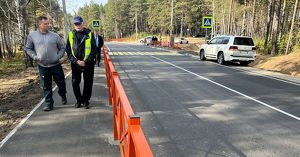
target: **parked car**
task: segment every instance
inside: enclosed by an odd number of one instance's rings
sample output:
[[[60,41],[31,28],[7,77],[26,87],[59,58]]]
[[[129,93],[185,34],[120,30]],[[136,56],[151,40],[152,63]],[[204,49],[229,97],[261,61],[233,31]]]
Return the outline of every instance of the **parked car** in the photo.
[[[175,38],[174,42],[177,43],[184,44],[188,44],[188,40],[185,38]]]
[[[152,44],[152,40],[153,36],[147,36],[146,38],[145,36],[144,43],[144,44],[149,45],[150,45]],[[147,42],[145,42],[145,41],[146,41]]]
[[[199,56],[202,61],[206,59],[217,60],[218,63],[223,65],[227,62],[239,62],[241,66],[242,65],[247,65],[255,60],[256,54],[256,48],[254,44],[253,40],[251,37],[241,36],[218,36],[209,41],[205,44],[201,45],[200,50]]]

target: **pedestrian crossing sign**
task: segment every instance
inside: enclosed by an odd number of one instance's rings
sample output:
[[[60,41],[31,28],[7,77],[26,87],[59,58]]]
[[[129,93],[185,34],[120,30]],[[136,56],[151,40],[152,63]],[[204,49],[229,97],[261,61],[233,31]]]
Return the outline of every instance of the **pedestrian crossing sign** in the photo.
[[[213,22],[212,18],[213,19],[211,16],[204,16],[202,19],[202,28],[212,28]]]
[[[93,20],[92,23],[93,28],[99,28],[100,26],[100,20]]]

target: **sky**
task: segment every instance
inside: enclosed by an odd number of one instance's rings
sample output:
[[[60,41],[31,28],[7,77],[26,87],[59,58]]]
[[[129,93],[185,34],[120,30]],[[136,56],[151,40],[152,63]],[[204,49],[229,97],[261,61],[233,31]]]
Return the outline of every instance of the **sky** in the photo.
[[[91,0],[65,0],[66,4],[66,8],[68,13],[74,14],[74,12],[77,12],[80,7],[84,6],[85,3],[90,3]],[[102,3],[103,5],[107,3],[107,0],[93,0],[94,2],[99,4]],[[59,2],[62,8],[62,0],[59,0]]]

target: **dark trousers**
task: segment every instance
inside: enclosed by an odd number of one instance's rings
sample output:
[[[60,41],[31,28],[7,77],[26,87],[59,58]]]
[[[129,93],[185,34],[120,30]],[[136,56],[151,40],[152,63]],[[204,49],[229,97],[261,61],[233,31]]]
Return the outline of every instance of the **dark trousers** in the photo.
[[[65,97],[66,95],[66,89],[65,78],[63,70],[61,64],[59,64],[53,67],[46,67],[38,66],[39,68],[40,77],[42,85],[44,92],[45,101],[48,106],[53,107],[53,103],[54,103],[52,96],[52,76],[54,80],[58,87],[58,92],[60,96]]]
[[[99,65],[100,64],[101,56],[101,48],[97,48],[96,51],[96,56],[95,54],[96,59],[96,63]]]
[[[73,91],[78,103],[79,102],[82,103],[87,102],[89,101],[91,97],[93,84],[94,72],[94,62],[87,62],[84,68],[79,67],[79,65],[73,63],[71,64],[72,72],[72,81]],[[83,89],[83,93],[81,95],[80,85],[82,73],[83,73],[84,85]]]

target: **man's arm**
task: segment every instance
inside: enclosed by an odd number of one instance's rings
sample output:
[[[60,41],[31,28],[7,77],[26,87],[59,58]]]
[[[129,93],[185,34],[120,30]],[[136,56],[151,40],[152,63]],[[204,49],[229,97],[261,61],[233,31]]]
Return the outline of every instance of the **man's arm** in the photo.
[[[34,49],[34,44],[30,35],[29,36],[28,34],[26,43],[25,47],[26,53],[34,60],[40,60],[40,58],[38,58],[36,53]]]
[[[73,56],[72,51],[69,40],[69,38],[68,36],[66,47],[66,52],[71,63],[76,63],[77,61],[77,59]]]
[[[61,39],[59,35],[57,35],[57,46],[59,51],[58,54],[58,60],[62,58],[64,55],[66,50],[64,44],[63,40]]]
[[[99,35],[98,40],[99,38],[99,47],[102,48],[104,44],[104,40],[103,40],[102,36]]]

